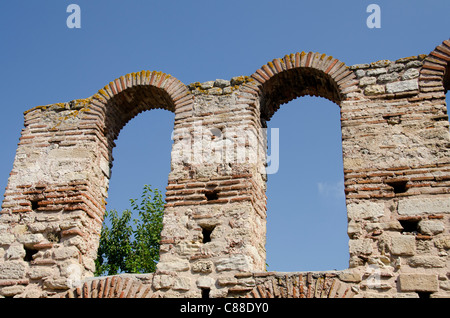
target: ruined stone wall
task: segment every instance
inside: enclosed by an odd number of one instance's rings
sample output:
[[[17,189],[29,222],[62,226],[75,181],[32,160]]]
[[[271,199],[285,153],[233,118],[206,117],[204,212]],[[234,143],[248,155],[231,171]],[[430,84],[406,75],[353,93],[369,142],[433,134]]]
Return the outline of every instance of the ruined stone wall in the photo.
[[[25,113],[25,122],[0,213],[0,295],[7,297],[396,297],[450,297],[449,255],[450,241],[449,146],[449,126],[445,97],[449,81],[450,41],[446,40],[428,55],[349,66],[328,55],[310,52],[292,54],[268,63],[249,76],[186,85],[166,73],[145,71],[127,74],[110,83],[89,98],[33,108]],[[266,167],[271,168],[266,156],[266,124],[284,103],[305,95],[320,96],[333,101],[341,110],[342,142],[349,243],[349,268],[342,271],[299,273],[265,272],[266,206]],[[159,107],[175,113],[171,168],[168,179],[159,264],[156,273],[141,275],[126,274],[97,278],[92,277],[107,195],[114,141],[125,124],[141,112]]]

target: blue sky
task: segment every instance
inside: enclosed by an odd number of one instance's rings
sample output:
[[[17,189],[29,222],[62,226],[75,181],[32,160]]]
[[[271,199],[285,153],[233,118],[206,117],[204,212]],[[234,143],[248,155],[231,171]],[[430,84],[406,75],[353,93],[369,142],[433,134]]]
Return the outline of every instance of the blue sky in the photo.
[[[444,40],[449,38],[450,22],[448,15],[450,4],[448,0],[412,1],[292,1],[242,0],[216,1],[180,0],[158,1],[141,0],[119,1],[113,0],[29,1],[18,0],[0,2],[0,74],[1,106],[0,126],[2,154],[0,158],[0,189],[6,188],[23,122],[23,112],[35,106],[89,97],[112,80],[127,73],[143,70],[155,70],[171,74],[186,84],[251,74],[265,63],[286,54],[304,51],[319,52],[334,56],[349,65],[429,53]],[[348,267],[348,246],[340,138],[339,107],[326,99],[303,97],[282,106],[269,123],[269,127],[280,128],[280,168],[278,173],[268,177],[268,214],[267,261],[270,270],[285,271],[343,269]],[[173,127],[173,113],[159,110],[140,114],[122,130],[114,150],[114,164],[109,194],[108,209],[123,210],[129,206],[129,198],[138,198],[145,183],[161,189],[165,188],[170,167],[171,132]],[[73,2],[81,7],[81,29],[70,29],[66,26],[67,6]],[[381,29],[368,29],[366,7],[373,2],[381,7]]]

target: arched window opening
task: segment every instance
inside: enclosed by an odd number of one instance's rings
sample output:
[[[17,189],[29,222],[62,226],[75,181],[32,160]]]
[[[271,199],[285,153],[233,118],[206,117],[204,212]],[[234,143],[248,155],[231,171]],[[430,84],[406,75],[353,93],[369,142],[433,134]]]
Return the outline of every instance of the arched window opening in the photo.
[[[172,142],[171,135],[173,130],[174,114],[166,110],[152,109],[153,110],[143,112],[131,120],[121,131],[118,138],[115,142],[116,146],[113,151],[113,155],[114,159],[108,193],[108,207],[121,210],[129,207],[129,199],[137,197],[142,191],[142,185],[147,184],[164,192],[167,185],[168,176],[170,172],[170,163]]]
[[[131,199],[136,200],[136,205],[140,204],[144,192],[144,188],[147,184],[153,190],[158,189],[164,200],[170,167],[172,142],[171,138],[173,129],[174,114],[169,111],[158,109],[153,109],[142,113],[126,124],[115,141],[113,166],[109,185],[106,211],[116,210],[119,217],[128,209],[131,213],[129,223],[135,231],[138,225],[132,221],[137,220],[140,225],[143,221],[137,210],[132,207]],[[107,217],[103,224],[111,230],[112,224]]]
[[[270,128],[279,128],[279,168],[276,173],[268,175],[267,186],[267,238],[266,247],[268,271],[309,271],[338,270],[348,268],[348,257],[347,215],[345,202],[340,115],[340,109],[336,104],[326,99],[306,96],[296,99],[281,107],[267,123],[268,129],[269,153],[270,151]]]

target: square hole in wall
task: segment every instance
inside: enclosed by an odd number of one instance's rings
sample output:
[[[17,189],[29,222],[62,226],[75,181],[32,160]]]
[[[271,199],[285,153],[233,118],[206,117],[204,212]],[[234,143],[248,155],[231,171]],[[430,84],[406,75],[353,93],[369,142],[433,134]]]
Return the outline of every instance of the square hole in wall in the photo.
[[[24,261],[29,262],[31,262],[33,260],[33,256],[38,252],[38,250],[28,247],[24,247],[25,251],[25,254]]]
[[[208,190],[204,192],[205,196],[207,200],[208,201],[217,200],[218,198],[218,191],[216,190]]]
[[[36,199],[35,200],[31,200],[31,209],[33,210],[37,210],[39,207],[39,201],[41,200]]]
[[[202,298],[207,299],[205,298],[210,298],[210,288],[201,288],[201,292]]]
[[[418,224],[420,220],[421,219],[412,218],[410,219],[399,220],[400,223],[403,228],[404,229],[400,232],[403,233],[418,233]]]
[[[401,180],[403,181],[392,181],[390,182],[388,181],[385,183],[392,187],[394,193],[398,194],[399,193],[405,193],[407,190],[407,181]]]
[[[202,237],[203,235],[202,243],[207,243],[211,241],[211,235],[213,231],[215,228],[215,226],[201,226],[202,230]]]

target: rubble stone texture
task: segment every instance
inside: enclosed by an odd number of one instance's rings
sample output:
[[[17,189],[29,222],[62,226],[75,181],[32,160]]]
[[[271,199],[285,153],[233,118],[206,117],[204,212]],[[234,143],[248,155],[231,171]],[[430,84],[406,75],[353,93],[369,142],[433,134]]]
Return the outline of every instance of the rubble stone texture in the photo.
[[[89,98],[37,107],[25,112],[25,122],[6,190],[0,217],[0,295],[4,297],[232,297],[450,297],[449,251],[450,247],[450,155],[449,124],[445,99],[449,84],[450,40],[445,40],[431,54],[350,66],[328,55],[309,52],[291,54],[268,63],[249,76],[186,85],[166,73],[145,71],[125,75],[111,82]],[[266,124],[282,104],[304,95],[319,96],[332,100],[341,110],[342,142],[349,239],[349,268],[343,271],[283,273],[265,272],[266,206]],[[126,123],[141,112],[159,107],[175,113],[171,169],[168,181],[159,265],[155,273],[92,277],[105,208],[115,139]]]

